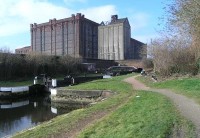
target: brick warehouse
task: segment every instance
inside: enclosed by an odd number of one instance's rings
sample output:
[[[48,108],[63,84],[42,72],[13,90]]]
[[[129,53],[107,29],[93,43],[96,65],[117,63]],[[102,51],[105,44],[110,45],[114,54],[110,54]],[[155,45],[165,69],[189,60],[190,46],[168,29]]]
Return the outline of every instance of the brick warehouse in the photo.
[[[38,52],[42,54],[62,56],[67,55],[78,58],[93,59],[116,60],[137,59],[141,59],[146,57],[146,53],[142,55],[140,54],[142,49],[146,49],[147,48],[146,44],[131,38],[131,27],[127,18],[118,19],[117,15],[111,15],[111,21],[106,23],[103,22],[99,24],[84,17],[80,12],[75,15],[73,13],[71,17],[59,20],[53,19],[48,22],[40,24],[35,23],[30,25],[31,35],[31,47],[30,51],[34,52]]]
[[[82,15],[78,12],[75,17],[74,13],[70,18],[67,18],[59,20],[53,19],[46,23],[38,24],[35,23],[30,25],[31,29],[31,47],[33,52],[40,52],[43,54],[52,55],[56,55],[60,56],[63,55],[67,55],[78,58],[92,58],[97,59],[98,55],[98,26],[99,24],[87,19]]]

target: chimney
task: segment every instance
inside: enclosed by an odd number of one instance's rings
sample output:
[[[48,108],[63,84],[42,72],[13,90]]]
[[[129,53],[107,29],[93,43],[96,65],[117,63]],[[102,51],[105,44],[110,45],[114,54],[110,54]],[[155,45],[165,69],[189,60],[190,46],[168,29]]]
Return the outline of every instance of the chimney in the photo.
[[[37,23],[34,23],[33,27],[36,28],[37,28]]]
[[[116,22],[114,21],[118,20],[118,15],[112,15],[111,18],[111,22]]]
[[[76,15],[76,19],[80,19],[81,17],[81,13],[77,13]]]

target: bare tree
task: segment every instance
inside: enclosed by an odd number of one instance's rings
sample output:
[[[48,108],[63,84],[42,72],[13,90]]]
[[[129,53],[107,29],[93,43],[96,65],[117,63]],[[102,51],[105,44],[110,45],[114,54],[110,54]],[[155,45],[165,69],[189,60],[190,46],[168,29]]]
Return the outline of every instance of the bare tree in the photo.
[[[168,18],[169,23],[168,21],[170,27],[175,29],[177,31],[183,36],[188,36],[186,37],[190,38],[191,44],[191,50],[194,54],[195,55],[195,59],[198,60],[200,57],[200,13],[200,1],[198,0],[173,0],[173,3],[168,6],[168,8],[167,12],[169,13],[167,18]]]
[[[189,73],[196,74],[198,69],[197,69],[195,61],[195,57],[191,51],[190,49],[190,45],[188,44],[186,40],[178,38],[179,37],[171,38],[165,37],[167,38],[162,38],[152,41],[149,50],[150,57],[153,58],[154,68],[154,70],[162,75],[170,75],[174,73]]]

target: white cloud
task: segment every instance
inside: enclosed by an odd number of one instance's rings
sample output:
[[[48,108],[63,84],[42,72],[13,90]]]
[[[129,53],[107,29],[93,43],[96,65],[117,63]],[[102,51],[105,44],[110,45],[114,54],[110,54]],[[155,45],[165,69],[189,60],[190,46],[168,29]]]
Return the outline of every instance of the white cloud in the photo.
[[[0,36],[7,36],[20,33],[28,32],[30,28],[30,24],[35,22],[38,23],[46,22],[50,19],[56,18],[60,19],[61,18],[67,18],[73,11],[69,9],[62,7],[54,5],[45,0],[6,0],[6,2],[2,1],[0,1]]]
[[[116,8],[112,5],[108,5],[97,7],[93,7],[86,9],[81,9],[77,11],[60,6],[55,5],[51,3],[47,0],[7,0],[5,1],[0,1],[0,37],[5,36],[10,36],[16,34],[24,33],[28,33],[30,28],[30,24],[36,22],[34,23],[39,23],[48,22],[50,18],[51,19],[55,18],[60,19],[70,17],[72,13],[73,14],[80,12],[84,14],[86,18],[93,20],[99,23],[103,20],[103,21],[108,20],[110,20],[110,15],[112,14],[116,14],[117,12]],[[81,2],[85,2],[88,0],[74,0],[77,1]],[[72,0],[65,0],[65,2],[72,2]]]
[[[21,1],[14,6],[13,7],[11,11],[12,15],[15,16],[22,17],[27,20],[31,22],[37,22],[39,23],[47,21],[50,19],[55,18],[64,18],[70,15],[71,10],[66,8],[60,7],[44,1],[44,2],[36,0],[19,0]]]
[[[96,22],[100,23],[102,21],[110,21],[111,15],[115,14],[119,13],[118,12],[115,6],[113,5],[108,5],[104,6],[96,7],[85,9],[80,10],[80,12],[85,14],[87,16],[85,17]]]
[[[75,10],[68,8],[70,4],[80,3],[85,3],[89,0],[62,0],[67,4],[59,6],[52,3],[48,0],[0,0],[0,38],[7,37],[14,37],[14,35],[19,36],[22,34],[26,34],[29,35],[30,25],[32,23],[39,23],[48,22],[49,20],[54,18],[59,19],[66,18],[71,16],[71,14],[81,13],[85,15],[85,17],[98,23],[102,21],[110,21],[110,17],[115,14],[119,14],[119,13],[115,5],[103,5],[95,7],[91,7],[84,9],[79,9]],[[128,17],[131,27],[132,34],[137,31],[138,32],[140,29],[143,30],[149,25],[150,19],[150,15],[147,13],[131,11],[125,16],[121,18]],[[134,38],[147,44],[150,40],[150,38],[154,38],[154,35],[146,35],[141,33],[141,36],[137,32],[137,36],[131,36]],[[16,43],[11,40],[9,44],[10,45],[15,45],[10,43]],[[1,41],[1,45],[6,42]],[[27,39],[26,44],[28,40]]]

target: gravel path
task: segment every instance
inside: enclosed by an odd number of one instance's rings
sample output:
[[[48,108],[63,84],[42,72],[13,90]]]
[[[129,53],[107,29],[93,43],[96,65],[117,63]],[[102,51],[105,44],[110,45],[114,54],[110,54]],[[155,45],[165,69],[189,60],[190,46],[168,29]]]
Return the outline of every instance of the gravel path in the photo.
[[[191,120],[196,127],[196,129],[197,137],[200,138],[200,105],[196,103],[195,102],[195,101],[182,95],[174,93],[173,91],[165,89],[154,89],[146,86],[142,83],[135,79],[136,76],[132,77],[125,79],[125,82],[127,82],[133,85],[133,88],[137,90],[145,90],[159,93],[164,95],[170,98],[175,104],[177,108],[183,116],[189,120]]]

